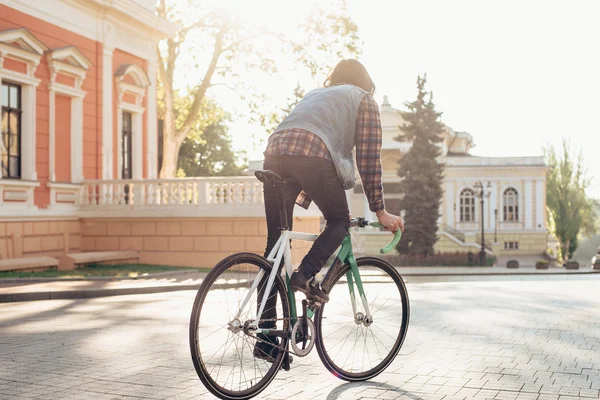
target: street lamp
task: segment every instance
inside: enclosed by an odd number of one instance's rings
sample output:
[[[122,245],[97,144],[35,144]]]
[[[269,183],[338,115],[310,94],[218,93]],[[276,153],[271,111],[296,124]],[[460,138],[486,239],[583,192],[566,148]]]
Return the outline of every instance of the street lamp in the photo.
[[[485,266],[487,263],[487,258],[485,250],[484,225],[484,198],[489,198],[491,194],[491,184],[489,181],[485,187],[481,181],[477,181],[474,185],[476,191],[476,195],[480,198],[481,206],[481,248],[479,256],[480,262],[480,266]]]
[[[494,243],[497,243],[497,234],[498,216],[498,209],[496,209],[494,210],[495,218],[495,222],[494,229],[495,227],[494,234]]]

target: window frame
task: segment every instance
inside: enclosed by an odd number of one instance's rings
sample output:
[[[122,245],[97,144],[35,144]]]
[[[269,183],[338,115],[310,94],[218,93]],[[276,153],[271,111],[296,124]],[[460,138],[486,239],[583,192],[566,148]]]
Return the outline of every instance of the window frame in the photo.
[[[503,222],[516,223],[520,222],[519,213],[519,193],[514,187],[510,187],[505,189],[503,193]]]
[[[23,157],[22,146],[22,124],[23,104],[22,85],[17,84],[7,81],[2,81],[0,84],[0,92],[5,85],[8,88],[7,105],[0,105],[0,121],[6,112],[8,115],[7,135],[11,137],[10,128],[11,114],[15,113],[17,115],[18,123],[17,135],[18,147],[17,155],[12,155],[10,151],[10,144],[6,150],[7,154],[6,176],[2,171],[2,178],[16,180],[21,180],[23,177],[23,170],[22,161]],[[12,157],[18,157],[18,175],[11,175],[11,163],[10,161]],[[17,107],[12,107],[11,96],[11,88],[17,89]],[[0,131],[0,140],[4,141],[4,133]],[[2,162],[0,157],[0,166]]]
[[[476,199],[474,190],[470,188],[465,188],[460,191],[459,197],[459,219],[460,223],[472,223],[476,222]],[[467,204],[466,200],[470,200],[470,204]],[[467,220],[466,216],[470,216]]]
[[[121,167],[121,179],[133,179],[133,167],[132,169],[133,157],[132,152],[133,148],[132,144],[133,140],[133,123],[134,117],[133,113],[122,109],[121,122],[121,161],[122,159]],[[127,115],[129,118],[129,128],[130,129],[126,130],[125,125],[125,119]],[[127,141],[128,147],[127,157],[125,157],[125,145]],[[125,165],[128,164],[127,176],[125,176]],[[125,161],[127,158],[127,163]]]

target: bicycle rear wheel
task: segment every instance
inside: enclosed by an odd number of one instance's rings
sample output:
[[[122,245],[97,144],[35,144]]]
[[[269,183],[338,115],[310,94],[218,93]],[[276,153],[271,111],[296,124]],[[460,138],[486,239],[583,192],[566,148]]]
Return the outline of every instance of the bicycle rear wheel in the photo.
[[[270,263],[264,258],[252,253],[237,253],[223,260],[214,267],[203,281],[197,293],[191,315],[189,336],[192,359],[199,378],[211,393],[223,399],[249,399],[260,393],[274,378],[282,365],[285,351],[279,351],[272,363],[254,356],[255,343],[261,339],[243,328],[245,324],[255,320],[257,315],[257,305],[262,299],[262,294],[271,269]],[[268,325],[271,329],[282,330],[289,330],[289,307],[282,277],[277,274],[271,295],[276,297],[276,319],[260,319],[258,326],[263,327]],[[262,270],[266,274],[242,310],[242,306],[257,275]],[[279,348],[287,349],[287,339],[280,338]],[[265,309],[263,316],[273,309]]]
[[[326,290],[330,298],[329,302],[319,308],[315,314],[316,336],[316,347],[320,358],[327,369],[341,379],[349,381],[363,381],[373,378],[385,370],[396,357],[405,339],[409,321],[409,299],[403,280],[393,266],[383,260],[372,257],[360,257],[357,261],[366,299],[373,319],[370,323],[364,319],[366,315],[362,302],[356,289],[356,313],[354,313],[346,274],[351,270],[348,264],[341,266],[327,282],[332,282]]]

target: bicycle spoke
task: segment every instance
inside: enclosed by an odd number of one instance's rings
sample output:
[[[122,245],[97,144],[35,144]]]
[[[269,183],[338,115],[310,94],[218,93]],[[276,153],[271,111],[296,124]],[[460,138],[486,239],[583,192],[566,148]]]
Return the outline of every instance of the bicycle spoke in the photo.
[[[352,309],[351,295],[348,289],[346,274],[351,269],[347,266],[338,272],[337,281],[333,282],[329,295],[336,303],[329,303],[317,312],[318,332],[318,347],[319,355],[327,368],[343,379],[352,381],[367,379],[376,375],[386,368],[397,353],[401,344],[400,339],[406,334],[407,320],[404,316],[404,309],[407,305],[404,297],[405,290],[401,279],[396,279],[397,271],[379,259],[369,258],[357,260],[364,294],[372,320],[368,320],[364,302],[357,292],[356,310]]]
[[[224,260],[222,266],[217,266],[205,279],[197,295],[202,295],[200,304],[195,304],[192,316],[195,332],[195,345],[191,346],[192,353],[196,355],[199,363],[194,359],[195,366],[203,382],[211,382],[207,387],[215,394],[235,399],[240,393],[259,392],[271,381],[279,369],[283,354],[277,357],[275,363],[270,363],[263,358],[255,357],[254,353],[258,354],[264,349],[260,345],[261,341],[248,332],[246,323],[255,321],[262,297],[259,292],[265,293],[267,280],[261,281],[250,295],[249,291],[262,268],[268,277],[270,265],[261,257],[249,255],[229,260]],[[287,301],[280,278],[276,278],[259,324],[268,324],[279,330],[289,329],[289,311]],[[286,345],[287,339],[278,339],[279,345]]]

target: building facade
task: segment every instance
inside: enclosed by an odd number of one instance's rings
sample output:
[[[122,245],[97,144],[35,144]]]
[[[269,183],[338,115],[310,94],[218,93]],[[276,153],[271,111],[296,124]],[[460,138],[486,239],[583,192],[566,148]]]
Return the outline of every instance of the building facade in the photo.
[[[155,0],[0,0],[0,100],[1,104],[0,177],[0,271],[30,265],[45,266],[68,254],[135,251],[143,263],[194,266],[210,266],[234,251],[246,250],[262,253],[266,242],[266,228],[260,183],[254,178],[157,180],[157,114],[156,110],[157,42],[175,34],[177,26],[155,15]],[[299,225],[309,232],[318,229],[318,218],[305,214]],[[299,245],[294,250],[299,258],[305,246]]]
[[[478,157],[470,154],[471,149],[475,146],[473,138],[468,132],[456,132],[447,126],[441,144],[440,162],[445,163],[442,203],[440,213],[438,240],[435,250],[443,252],[477,252],[481,247],[481,235],[482,217],[484,224],[485,246],[490,254],[497,256],[499,264],[508,259],[518,259],[531,262],[540,258],[547,249],[548,235],[546,212],[546,166],[543,157]],[[396,188],[401,179],[397,176],[398,161],[410,148],[411,144],[398,142],[394,138],[403,134],[401,127],[405,123],[398,111],[391,106],[386,95],[380,109],[383,134],[382,159],[384,189],[387,208],[393,212],[401,212],[401,200]],[[373,218],[360,185],[349,195],[352,215],[364,215]],[[365,232],[363,244],[367,251],[372,251],[389,239],[384,232]],[[477,182],[481,182],[489,192],[489,197],[484,197],[483,210],[476,189]]]
[[[67,1],[63,0],[33,2],[25,0],[0,0],[0,72],[2,111],[2,128],[0,186],[0,216],[42,217],[70,215],[81,183],[88,179],[154,178],[157,170],[156,109],[156,45],[159,40],[173,34],[175,26],[155,16],[153,0],[132,0],[113,2],[94,0]]]

